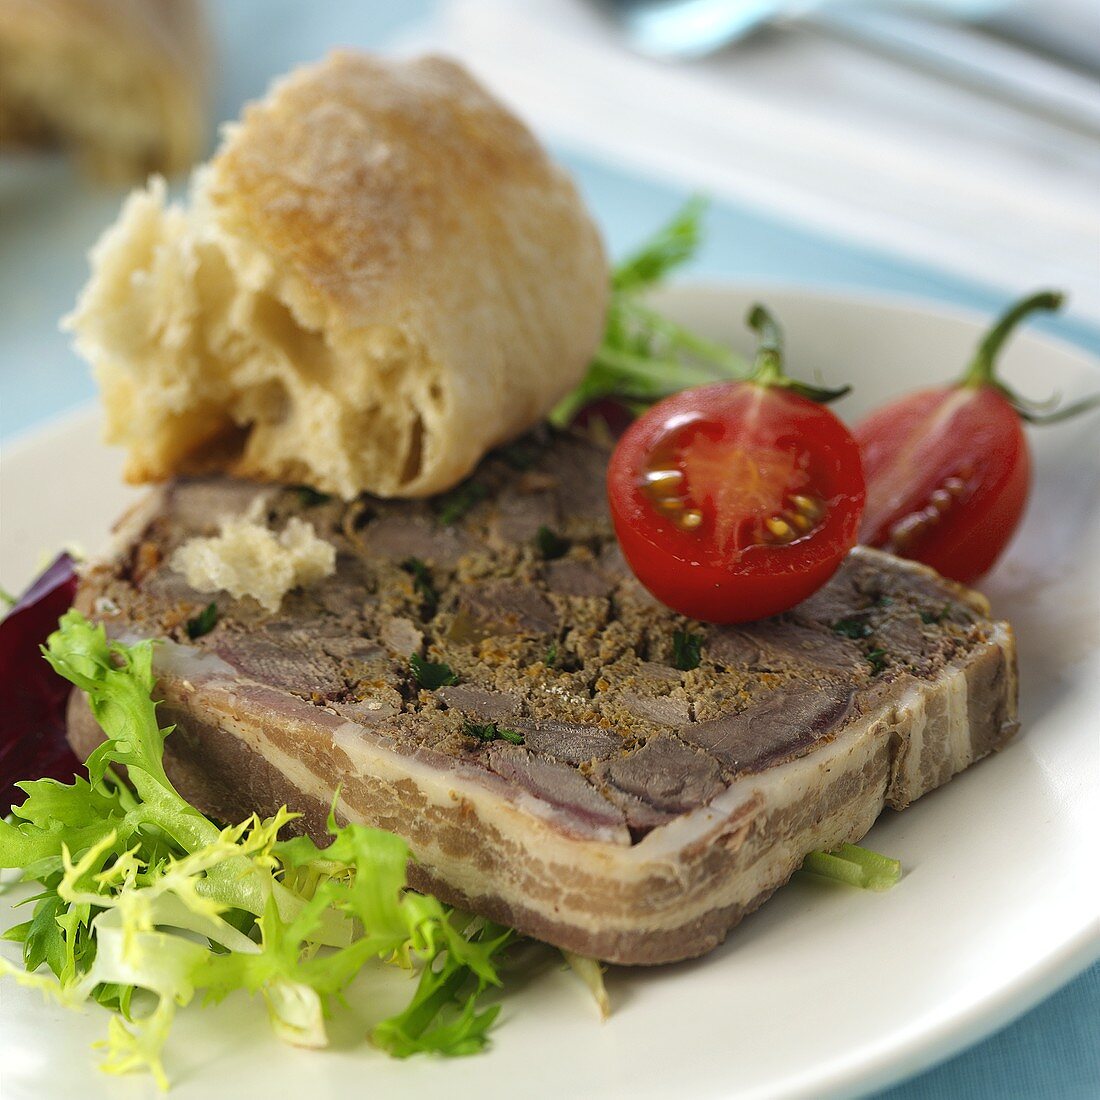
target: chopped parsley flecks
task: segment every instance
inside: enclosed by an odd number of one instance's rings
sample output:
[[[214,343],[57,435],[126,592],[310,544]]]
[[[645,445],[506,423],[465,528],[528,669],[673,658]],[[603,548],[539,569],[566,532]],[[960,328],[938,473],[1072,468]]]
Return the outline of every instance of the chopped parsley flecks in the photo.
[[[401,568],[412,576],[414,592],[420,597],[424,613],[429,617],[435,614],[439,601],[439,596],[432,582],[430,571],[423,561],[415,557],[410,557],[401,563]]]
[[[845,618],[837,621],[832,624],[831,628],[834,633],[853,639],[862,639],[868,637],[872,632],[872,627],[866,622],[853,618]]]
[[[673,666],[681,671],[690,671],[699,667],[701,660],[702,635],[680,630],[674,632],[672,640],[673,652]]]
[[[872,674],[877,675],[884,671],[889,663],[884,649],[876,647],[871,649],[865,654],[865,658],[871,666]]]
[[[498,452],[499,456],[510,466],[514,469],[522,472],[530,469],[537,463],[544,449],[543,445],[533,440],[520,440],[501,448]]]
[[[472,478],[437,499],[436,505],[438,522],[443,525],[450,525],[461,519],[477,504],[486,498],[489,490],[484,484]]]
[[[441,687],[456,684],[459,679],[448,664],[426,661],[417,654],[413,654],[410,658],[410,668],[418,685],[427,690],[434,691]]]
[[[305,508],[313,507],[328,503],[332,500],[332,495],[321,492],[309,486],[302,485],[295,488],[301,504]]]
[[[188,637],[193,640],[203,636],[211,632],[218,621],[219,614],[216,603],[210,602],[198,615],[186,621],[185,627]]]
[[[568,550],[571,542],[546,526],[540,526],[535,537],[536,546],[543,560],[551,560],[561,558]]]
[[[494,723],[488,723],[480,724],[467,720],[464,725],[464,732],[468,735],[484,742],[488,742],[496,740],[503,740],[513,744],[520,745],[524,744],[524,735],[519,731],[501,727]]]
[[[952,605],[949,601],[937,612],[925,610],[920,613],[921,620],[926,624],[940,624],[949,615],[952,609]]]

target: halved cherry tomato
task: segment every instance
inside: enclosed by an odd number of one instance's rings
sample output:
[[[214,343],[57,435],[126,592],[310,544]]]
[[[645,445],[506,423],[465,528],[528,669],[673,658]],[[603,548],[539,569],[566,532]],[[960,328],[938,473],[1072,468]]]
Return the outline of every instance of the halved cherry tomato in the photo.
[[[825,400],[846,391],[817,391],[786,378],[781,370],[778,329],[760,306],[753,308],[749,323],[763,336],[756,371],[748,381],[716,383],[681,392],[658,403],[626,430],[612,457],[607,478],[611,513],[623,554],[640,582],[661,601],[683,614],[705,621],[727,623],[758,619],[790,608],[824,584],[856,541],[865,492],[858,447],[843,423],[806,393]]]
[[[1050,291],[1033,295],[1011,307],[991,328],[959,383],[922,391],[899,399],[874,412],[854,429],[862,451],[868,493],[860,541],[928,564],[947,577],[968,584],[991,569],[1015,531],[1024,513],[1031,479],[1031,460],[1020,418],[1039,422],[1065,418],[1095,404],[1088,400],[1046,416],[997,381],[994,372],[995,356],[1016,324],[1035,309],[1058,309],[1063,296]]]
[[[1030,456],[1018,414],[1004,397],[992,388],[952,386],[918,392],[885,406],[859,424],[855,433],[861,445],[868,489],[861,541],[932,566],[944,576],[969,584],[990,569],[1019,524],[1025,508],[1031,477]]]

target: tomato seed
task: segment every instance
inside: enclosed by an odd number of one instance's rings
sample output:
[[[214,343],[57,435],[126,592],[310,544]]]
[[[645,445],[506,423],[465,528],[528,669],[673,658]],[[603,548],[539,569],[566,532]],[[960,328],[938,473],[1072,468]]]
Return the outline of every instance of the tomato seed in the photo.
[[[785,542],[792,541],[795,537],[795,531],[785,520],[777,516],[772,516],[765,519],[765,525],[771,534],[778,540]]]
[[[683,475],[681,471],[673,469],[648,470],[645,474],[645,484],[651,494],[662,496],[668,495],[678,490],[683,479]]]
[[[824,512],[824,504],[820,499],[801,494],[793,494],[788,498],[800,514],[815,522],[820,519]]]

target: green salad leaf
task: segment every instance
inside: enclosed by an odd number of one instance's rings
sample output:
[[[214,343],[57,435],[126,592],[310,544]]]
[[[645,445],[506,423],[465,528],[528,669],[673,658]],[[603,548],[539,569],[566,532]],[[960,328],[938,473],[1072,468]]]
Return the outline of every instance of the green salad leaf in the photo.
[[[900,880],[902,872],[900,861],[896,860],[860,846],[846,843],[831,852],[815,851],[806,855],[801,870],[861,888],[879,891],[889,889]]]
[[[326,1018],[365,963],[375,962],[419,969],[420,979],[405,1011],[376,1023],[370,1036],[376,1045],[400,1057],[424,1051],[461,1056],[483,1049],[498,1008],[482,1005],[484,995],[501,983],[496,967],[515,934],[406,889],[407,844],[393,834],[328,818],[332,844],[321,850],[306,836],[280,840],[281,831],[299,815],[286,811],[221,828],[184,800],[164,773],[163,748],[171,729],[160,727],[155,713],[152,642],[129,645],[108,641],[103,630],[71,610],[48,640],[44,655],[56,671],[85,692],[107,739],[88,759],[88,778],[66,785],[50,779],[19,784],[27,797],[0,826],[0,867],[20,869],[23,879],[41,884],[28,920],[7,931],[5,938],[22,944],[24,969],[0,959],[0,976],[9,976],[75,1008],[91,998],[112,1009],[102,1067],[113,1074],[146,1069],[165,1088],[164,1049],[176,1012],[197,997],[215,1001],[238,989],[263,998],[277,1036],[298,1046],[319,1047],[327,1044]],[[125,766],[129,786],[117,778]]]
[[[610,1015],[610,1000],[604,980],[605,967],[597,960],[562,949],[562,955],[569,967],[583,983],[592,995],[597,1007],[600,1019],[605,1021]]]
[[[551,422],[561,427],[569,424],[578,411],[591,402],[604,398],[615,398],[638,410],[686,387],[731,378],[745,378],[751,366],[727,347],[702,337],[654,310],[646,301],[646,295],[695,255],[701,242],[704,202],[697,198],[690,201],[640,249],[621,262],[612,273],[611,292],[603,340],[582,382],[551,412]]]

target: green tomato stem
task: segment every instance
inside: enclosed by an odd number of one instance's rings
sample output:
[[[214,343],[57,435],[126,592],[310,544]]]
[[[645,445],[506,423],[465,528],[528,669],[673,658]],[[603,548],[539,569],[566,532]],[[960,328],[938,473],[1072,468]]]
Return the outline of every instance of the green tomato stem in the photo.
[[[746,324],[758,337],[759,342],[754,363],[754,368],[749,380],[760,385],[785,385],[789,380],[785,377],[783,369],[782,330],[772,314],[761,303],[756,303],[750,309],[746,318]]]
[[[835,388],[819,387],[792,379],[785,373],[783,361],[782,330],[775,318],[762,304],[756,303],[750,309],[746,317],[746,325],[757,334],[759,341],[753,369],[747,380],[754,384],[762,386],[776,386],[788,389],[818,403],[824,404],[843,396],[851,390],[849,386]]]
[[[1093,409],[1100,407],[1100,393],[1058,408],[1059,396],[1055,395],[1045,401],[1039,402],[1024,397],[1014,391],[996,377],[996,361],[1002,347],[1021,321],[1036,310],[1058,310],[1066,299],[1062,292],[1048,290],[1035,293],[1011,305],[992,326],[980,343],[969,365],[957,384],[964,387],[978,388],[986,385],[997,391],[1012,407],[1021,418],[1031,424],[1050,424],[1066,420]]]
[[[1020,322],[1026,317],[1040,310],[1055,311],[1061,308],[1065,297],[1063,293],[1050,290],[1044,290],[1030,295],[1009,306],[984,336],[959,384],[965,386],[995,385],[996,360],[1002,347]]]

